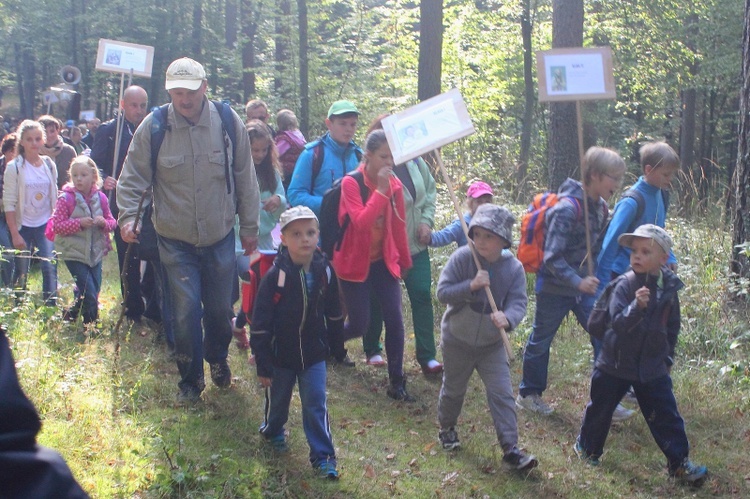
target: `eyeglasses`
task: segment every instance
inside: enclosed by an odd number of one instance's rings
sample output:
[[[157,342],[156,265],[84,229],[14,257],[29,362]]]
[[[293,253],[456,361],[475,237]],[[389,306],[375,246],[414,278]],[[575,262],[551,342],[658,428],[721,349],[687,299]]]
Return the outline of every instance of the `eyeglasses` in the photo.
[[[623,177],[621,176],[615,176],[608,174],[604,173],[604,177],[605,176],[611,179],[617,183],[617,184],[621,184],[623,181]]]

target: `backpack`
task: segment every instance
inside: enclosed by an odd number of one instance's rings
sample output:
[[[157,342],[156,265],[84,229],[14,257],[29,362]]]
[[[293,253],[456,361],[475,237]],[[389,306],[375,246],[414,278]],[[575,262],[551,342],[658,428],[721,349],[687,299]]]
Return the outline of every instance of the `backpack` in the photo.
[[[319,221],[320,223],[320,247],[329,259],[333,258],[334,250],[340,249],[341,243],[346,230],[351,220],[347,213],[341,226],[338,220],[338,215],[341,196],[341,187],[343,177],[334,181],[332,187],[326,191],[322,198]],[[355,171],[347,175],[354,178],[358,183],[363,204],[366,203],[369,196],[369,190],[365,185],[363,172]]]
[[[635,273],[631,270],[613,279],[607,284],[600,296],[596,300],[587,322],[587,329],[590,336],[602,341],[606,332],[610,327],[611,323],[611,317],[609,311],[609,305],[615,289],[619,282],[623,279],[627,279],[631,289],[637,285]]]
[[[75,194],[65,190],[60,196],[65,196],[65,202],[69,212],[72,213],[75,208],[76,204]],[[53,242],[55,241],[54,222],[54,218],[51,216],[45,228],[45,235],[47,239]],[[100,204],[103,208],[108,201],[106,195],[100,190],[96,193],[98,193],[100,200]]]
[[[535,195],[526,212],[522,217],[521,226],[521,237],[518,248],[517,257],[523,265],[525,271],[529,273],[536,273],[542,266],[544,255],[544,239],[546,230],[545,221],[547,211],[563,199],[568,199],[574,206],[576,210],[576,217],[579,218],[581,213],[580,201],[574,197],[566,196],[560,196],[552,192],[546,191]]]
[[[628,227],[627,233],[631,233],[636,229],[645,209],[645,200],[641,192],[631,187],[624,191],[620,198],[619,202],[627,198],[635,199],[637,207],[635,216]],[[665,212],[668,210],[670,199],[670,195],[668,191],[662,189],[661,191]],[[605,236],[611,222],[611,218],[607,223],[602,231],[601,235],[602,241]]]
[[[324,160],[324,144],[321,137],[314,146],[313,153],[312,168],[310,190],[311,195],[314,191],[315,185],[315,181],[321,170]],[[354,152],[358,162],[361,162],[362,154],[359,150],[355,148]]]

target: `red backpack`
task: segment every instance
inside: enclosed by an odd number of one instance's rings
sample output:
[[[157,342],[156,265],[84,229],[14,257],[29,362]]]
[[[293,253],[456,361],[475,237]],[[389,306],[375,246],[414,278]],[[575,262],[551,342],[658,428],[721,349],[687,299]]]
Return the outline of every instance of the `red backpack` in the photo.
[[[521,221],[521,237],[517,253],[517,257],[523,265],[525,272],[536,273],[542,265],[544,256],[544,239],[546,230],[545,221],[545,216],[548,210],[563,199],[567,199],[576,207],[576,216],[580,217],[580,203],[578,199],[568,196],[559,196],[555,193],[547,191],[535,195]]]

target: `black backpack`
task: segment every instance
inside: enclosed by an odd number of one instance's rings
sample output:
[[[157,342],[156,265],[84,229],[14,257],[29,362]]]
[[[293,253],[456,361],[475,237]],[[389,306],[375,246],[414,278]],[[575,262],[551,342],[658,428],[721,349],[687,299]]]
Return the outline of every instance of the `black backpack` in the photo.
[[[603,340],[605,334],[611,325],[611,317],[609,311],[609,307],[612,296],[616,287],[621,280],[627,279],[632,289],[637,285],[635,273],[631,270],[617,277],[608,283],[602,293],[597,299],[589,316],[587,323],[587,327],[589,335],[599,340]]]
[[[320,223],[320,247],[329,259],[333,258],[334,249],[340,249],[341,243],[346,230],[351,220],[347,214],[342,224],[339,226],[338,216],[341,194],[341,187],[343,177],[334,181],[331,188],[327,190],[323,196],[321,204],[319,221]],[[355,171],[348,174],[356,180],[359,186],[363,205],[369,197],[369,190],[365,185],[363,172]]]

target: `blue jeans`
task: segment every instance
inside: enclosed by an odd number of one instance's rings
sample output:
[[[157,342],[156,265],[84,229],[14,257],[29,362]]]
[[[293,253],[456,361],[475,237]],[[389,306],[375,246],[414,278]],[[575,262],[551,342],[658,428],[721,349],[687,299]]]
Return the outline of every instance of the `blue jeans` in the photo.
[[[230,321],[233,315],[231,299],[232,281],[236,276],[234,249],[234,229],[224,239],[208,247],[197,247],[189,243],[158,236],[159,255],[166,275],[166,306],[171,309],[168,315],[172,318],[176,359],[181,378],[178,385],[182,390],[191,389],[200,392],[205,388],[203,358],[210,364],[221,362],[226,359],[232,334]]]
[[[679,413],[674,395],[671,377],[668,375],[643,383],[627,380],[613,376],[595,368],[592,375],[590,397],[590,401],[587,405],[579,437],[579,442],[586,452],[596,457],[601,456],[610,427],[613,412],[628,389],[632,385],[641,411],[657,444],[667,458],[669,470],[674,470],[689,454],[689,446],[683,420]]]
[[[571,310],[580,324],[587,331],[587,321],[593,307],[594,299],[593,295],[566,296],[543,292],[536,294],[536,309],[533,327],[524,350],[523,359],[523,375],[519,390],[520,395],[525,397],[534,394],[541,395],[547,387],[549,356],[551,344],[562,322]],[[590,337],[591,342],[594,349],[594,358],[597,357],[601,345],[599,341]]]
[[[265,391],[264,422],[260,429],[261,433],[267,438],[284,435],[284,426],[288,420],[290,402],[295,383],[299,382],[299,392],[302,409],[303,427],[310,450],[309,460],[312,465],[316,467],[323,462],[330,462],[336,465],[336,458],[330,430],[329,419],[326,402],[326,363],[322,361],[302,371],[274,367],[272,386]]]
[[[3,287],[11,287],[13,283],[14,258],[12,253],[5,252],[6,249],[11,251],[14,250],[11,237],[5,217],[4,213],[0,213],[0,251],[2,251],[2,261],[0,261],[0,281]]]
[[[65,263],[76,283],[76,302],[74,306],[76,309],[80,308],[84,323],[91,323],[96,321],[98,317],[98,298],[101,287],[102,275],[102,263],[100,262],[93,267],[79,261],[65,260]]]
[[[30,227],[22,226],[19,232],[26,244],[27,248],[16,259],[16,286],[25,290],[27,285],[27,281],[30,262],[30,257],[36,248],[36,253],[35,257],[40,259],[40,265],[42,273],[43,283],[43,296],[46,305],[54,306],[56,303],[57,281],[57,269],[53,254],[54,244],[45,237],[46,223],[38,227]]]

